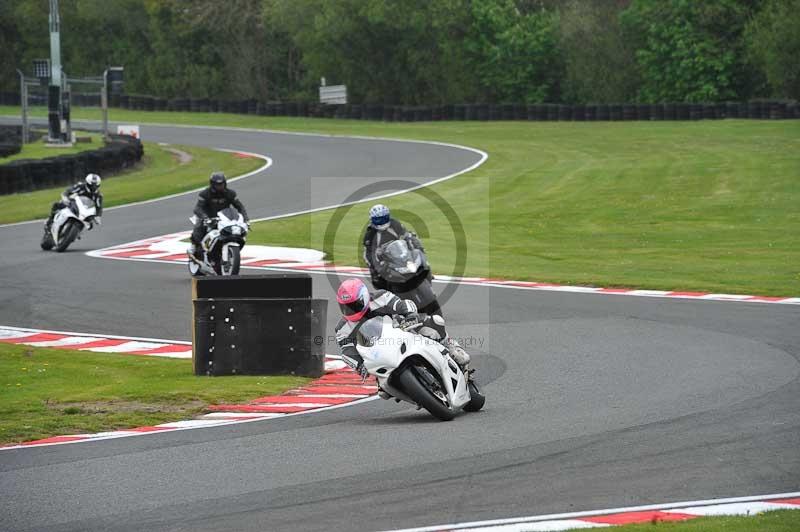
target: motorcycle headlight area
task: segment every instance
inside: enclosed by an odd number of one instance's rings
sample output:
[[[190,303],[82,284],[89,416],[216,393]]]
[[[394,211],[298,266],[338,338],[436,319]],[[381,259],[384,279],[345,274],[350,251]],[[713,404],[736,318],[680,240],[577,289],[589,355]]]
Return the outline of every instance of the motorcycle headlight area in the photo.
[[[358,344],[367,347],[373,347],[382,335],[383,325],[383,319],[377,317],[366,321],[357,331],[357,340]]]

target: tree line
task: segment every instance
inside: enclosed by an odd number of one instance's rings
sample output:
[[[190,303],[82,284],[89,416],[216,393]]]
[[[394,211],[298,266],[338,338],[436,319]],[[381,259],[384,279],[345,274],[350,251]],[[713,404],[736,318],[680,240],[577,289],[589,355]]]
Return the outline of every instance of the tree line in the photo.
[[[125,66],[125,92],[171,98],[256,99],[260,101],[315,100],[321,77],[331,84],[347,84],[351,102],[405,104],[506,103],[716,102],[764,97],[800,99],[800,0],[224,0],[60,0],[62,64],[71,76],[98,75],[109,65]],[[48,0],[0,0],[0,90],[17,91],[17,67],[31,74],[32,59],[49,57]]]

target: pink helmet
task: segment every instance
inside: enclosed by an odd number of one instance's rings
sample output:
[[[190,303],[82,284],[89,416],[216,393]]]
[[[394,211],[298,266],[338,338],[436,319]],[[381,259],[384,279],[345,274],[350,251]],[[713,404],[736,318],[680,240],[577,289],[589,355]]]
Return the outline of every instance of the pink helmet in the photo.
[[[351,278],[342,282],[337,292],[337,299],[342,313],[345,319],[352,322],[356,322],[362,319],[369,309],[370,299],[370,294],[365,284],[360,279]]]

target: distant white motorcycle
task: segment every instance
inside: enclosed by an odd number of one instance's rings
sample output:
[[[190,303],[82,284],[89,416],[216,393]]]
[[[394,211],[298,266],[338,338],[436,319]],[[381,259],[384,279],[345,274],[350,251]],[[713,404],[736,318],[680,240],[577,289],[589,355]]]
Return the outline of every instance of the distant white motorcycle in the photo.
[[[217,217],[210,219],[209,230],[201,242],[201,249],[202,259],[198,260],[191,252],[187,251],[189,272],[194,276],[211,275],[238,275],[240,268],[240,252],[245,243],[249,227],[242,214],[232,207],[228,207],[217,213]],[[193,225],[198,220],[194,214],[190,219]]]
[[[54,248],[59,252],[64,252],[72,242],[80,238],[81,232],[86,228],[91,229],[94,225],[96,214],[96,206],[94,201],[89,197],[73,194],[68,199],[68,205],[57,212],[53,220],[50,230],[44,234],[41,243],[42,250],[50,250]]]
[[[381,389],[397,401],[405,401],[425,409],[438,419],[445,421],[453,419],[460,409],[469,412],[479,411],[484,405],[485,398],[475,383],[464,374],[442,344],[414,332],[422,324],[418,321],[407,323],[399,322],[388,316],[370,318],[360,326],[357,335],[357,349],[364,360],[364,366],[368,374],[376,378]]]

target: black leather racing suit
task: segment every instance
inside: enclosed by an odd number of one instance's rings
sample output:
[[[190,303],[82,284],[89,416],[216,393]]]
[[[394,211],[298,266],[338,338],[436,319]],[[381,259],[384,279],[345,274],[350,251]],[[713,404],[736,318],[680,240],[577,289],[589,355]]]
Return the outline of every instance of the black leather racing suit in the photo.
[[[63,192],[59,201],[53,203],[50,215],[46,223],[46,227],[50,227],[56,213],[69,205],[70,196],[74,194],[87,197],[93,200],[96,208],[96,217],[101,217],[103,209],[103,197],[99,190],[93,192],[85,182],[80,182],[69,187]]]
[[[198,218],[191,236],[192,243],[198,246],[208,230],[203,222],[206,219],[215,217],[218,212],[232,206],[243,216],[245,222],[249,222],[249,218],[244,206],[238,198],[234,190],[227,188],[221,193],[213,192],[209,186],[199,193],[198,199],[193,212]]]
[[[391,292],[384,290],[379,290],[370,293],[370,307],[366,314],[357,322],[351,322],[342,317],[336,326],[335,332],[337,341],[343,361],[356,370],[363,360],[356,347],[356,341],[358,330],[362,324],[371,318],[378,316],[389,316],[398,315],[405,316],[416,313],[417,309],[413,302],[401,299]],[[424,316],[423,326],[416,331],[422,335],[440,342],[444,341],[447,336],[444,325],[444,320],[439,316]]]

